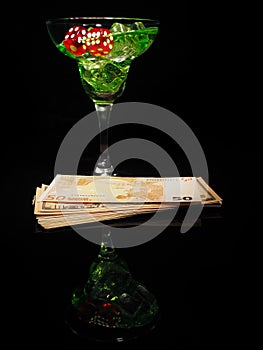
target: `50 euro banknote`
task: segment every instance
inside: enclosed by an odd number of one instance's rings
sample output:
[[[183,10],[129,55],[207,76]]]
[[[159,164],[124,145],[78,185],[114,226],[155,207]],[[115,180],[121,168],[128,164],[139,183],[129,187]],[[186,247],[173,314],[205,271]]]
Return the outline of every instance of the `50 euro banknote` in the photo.
[[[46,190],[38,198],[37,202],[62,203],[113,203],[117,204],[124,203],[187,203],[194,202],[201,203],[201,197],[196,177],[123,177],[70,175],[57,174]]]

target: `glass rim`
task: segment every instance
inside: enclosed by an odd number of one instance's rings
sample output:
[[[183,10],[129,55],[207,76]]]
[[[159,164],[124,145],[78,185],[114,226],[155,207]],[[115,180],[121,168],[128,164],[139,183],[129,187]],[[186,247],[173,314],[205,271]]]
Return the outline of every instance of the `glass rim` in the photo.
[[[130,17],[122,17],[118,16],[116,17],[112,16],[106,17],[89,17],[83,16],[81,17],[75,16],[73,17],[62,17],[48,18],[46,21],[47,24],[51,24],[67,22],[82,21],[88,20],[90,21],[95,20],[93,21],[100,20],[104,21],[103,20],[107,21],[114,20],[135,21],[142,21],[146,22],[146,21],[154,23],[159,24],[160,21],[157,19],[150,18]]]

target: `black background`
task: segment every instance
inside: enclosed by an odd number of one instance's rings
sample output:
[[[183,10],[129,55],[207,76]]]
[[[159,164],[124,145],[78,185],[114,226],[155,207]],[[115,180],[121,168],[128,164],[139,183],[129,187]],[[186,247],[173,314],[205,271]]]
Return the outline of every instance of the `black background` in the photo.
[[[216,347],[221,345],[243,343],[250,321],[246,311],[253,309],[251,296],[254,292],[254,274],[250,267],[253,245],[251,235],[255,240],[256,204],[257,195],[254,189],[254,178],[261,179],[258,166],[260,158],[258,118],[246,94],[251,89],[246,80],[246,71],[242,62],[244,51],[239,45],[241,37],[233,21],[237,10],[221,3],[195,5],[186,1],[143,4],[139,2],[101,2],[74,4],[40,2],[30,6],[25,4],[12,10],[4,19],[5,33],[2,37],[3,62],[2,83],[4,88],[2,136],[8,136],[2,147],[5,166],[3,179],[7,210],[3,218],[3,268],[7,281],[4,285],[3,307],[8,308],[5,323],[8,342],[38,348],[55,347],[60,349],[96,347],[100,345],[81,340],[68,333],[63,324],[64,304],[74,286],[85,277],[90,262],[96,256],[98,247],[82,239],[74,232],[47,234],[36,234],[31,202],[36,186],[52,181],[56,154],[63,137],[80,118],[94,110],[94,106],[84,93],[74,62],[64,56],[55,48],[47,34],[45,20],[49,18],[78,15],[91,16],[120,16],[158,18],[161,24],[158,36],[151,48],[132,65],[124,94],[117,102],[146,102],[164,107],[181,117],[193,130],[205,152],[209,168],[210,184],[223,199],[223,218],[192,229],[183,236],[175,229],[165,231],[154,240],[138,247],[124,249],[120,252],[128,261],[134,274],[157,295],[163,314],[162,323],[154,334],[138,341],[138,345],[168,344],[181,349],[201,347]],[[158,141],[165,148],[174,146],[157,133],[152,136],[143,130],[122,128],[111,133],[112,141],[131,136],[158,137]],[[98,152],[98,142],[94,140],[92,152]]]

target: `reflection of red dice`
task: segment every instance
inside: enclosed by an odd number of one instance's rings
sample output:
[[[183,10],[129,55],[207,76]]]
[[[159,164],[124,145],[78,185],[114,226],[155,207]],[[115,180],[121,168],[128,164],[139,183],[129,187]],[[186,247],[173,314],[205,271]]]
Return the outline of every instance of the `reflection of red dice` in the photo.
[[[113,37],[111,33],[108,29],[104,28],[92,28],[87,30],[84,26],[72,26],[66,34],[63,43],[69,52],[76,56],[80,56],[87,52],[87,51],[91,54],[95,56],[104,56],[108,55],[113,48]]]
[[[89,29],[87,33],[87,37],[86,41],[87,49],[92,55],[97,56],[106,56],[110,53],[113,48],[113,41],[114,43],[113,37],[109,29],[103,28],[91,28],[93,29]]]
[[[63,43],[69,52],[76,56],[79,56],[87,52],[87,48],[85,38],[86,40],[87,35],[87,31],[85,27],[79,26],[72,26],[66,34]]]

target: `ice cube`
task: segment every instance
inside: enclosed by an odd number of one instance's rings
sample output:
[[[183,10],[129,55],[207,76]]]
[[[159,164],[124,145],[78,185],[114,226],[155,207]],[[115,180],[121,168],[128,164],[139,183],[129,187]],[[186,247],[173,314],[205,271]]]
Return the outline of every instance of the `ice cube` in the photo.
[[[144,24],[141,22],[136,22],[132,24],[131,27],[132,30],[144,30],[145,28]]]
[[[148,34],[147,30],[142,22],[138,21],[129,25],[125,25],[120,23],[114,23],[111,28],[113,34],[114,40],[114,48],[108,56],[108,58],[117,62],[121,62],[128,59],[133,59],[137,57],[147,50],[153,41]]]
[[[121,62],[129,58],[133,59],[136,55],[137,49],[137,42],[134,38],[134,31],[132,31],[131,26],[132,25],[126,25],[119,23],[114,23],[111,28],[111,31],[113,35],[114,39],[114,45],[113,49],[109,55],[107,56],[112,60],[113,60],[117,62]]]
[[[130,26],[122,24],[123,23],[117,23],[117,22],[113,24],[110,29],[111,33],[121,33],[129,31],[131,29]]]
[[[119,89],[126,79],[127,73],[122,71],[115,63],[110,62],[107,60],[99,60],[91,63],[90,60],[87,64],[83,65],[79,65],[79,69],[82,80],[84,84],[87,83],[92,86],[97,93],[111,92],[114,93]]]

